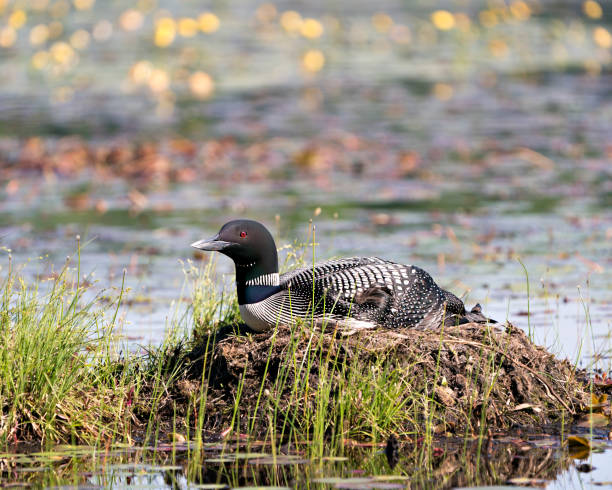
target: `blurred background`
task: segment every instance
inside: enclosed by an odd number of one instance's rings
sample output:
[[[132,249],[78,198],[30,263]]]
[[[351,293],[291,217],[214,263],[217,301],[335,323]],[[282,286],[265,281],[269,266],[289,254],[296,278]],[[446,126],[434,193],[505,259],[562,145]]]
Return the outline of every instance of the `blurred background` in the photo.
[[[51,276],[76,247],[75,235],[85,244],[81,268],[96,289],[119,287],[124,267],[131,290],[125,335],[134,344],[161,341],[171,303],[190,293],[182,290],[184,261],[203,259],[188,249],[191,241],[213,234],[228,219],[244,216],[262,221],[274,231],[280,246],[308,238],[309,219],[316,223],[317,259],[353,255],[372,255],[420,265],[469,304],[481,302],[489,316],[535,330],[538,341],[567,356],[589,362],[594,351],[609,367],[612,307],[612,6],[608,1],[550,0],[347,1],[307,2],[124,0],[0,0],[0,243],[34,275]],[[229,260],[220,259],[219,267],[231,284],[233,271]],[[7,268],[7,250],[0,266]]]

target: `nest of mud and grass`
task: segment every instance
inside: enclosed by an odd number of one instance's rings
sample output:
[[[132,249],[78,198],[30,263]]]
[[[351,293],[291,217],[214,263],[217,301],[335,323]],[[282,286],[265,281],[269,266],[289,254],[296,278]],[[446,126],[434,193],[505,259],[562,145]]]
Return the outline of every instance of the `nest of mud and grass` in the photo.
[[[523,331],[510,325],[469,324],[444,328],[440,331],[418,331],[410,329],[364,330],[346,335],[339,331],[315,331],[302,327],[280,327],[270,332],[254,334],[235,327],[225,327],[199,340],[188,350],[174,356],[173,362],[179,373],[159,412],[182,416],[189,422],[189,415],[205,405],[204,428],[220,432],[229,428],[259,436],[292,437],[341,435],[345,437],[383,437],[389,434],[474,434],[517,427],[538,427],[562,421],[568,423],[590,405],[591,391],[587,375],[533,343]]]

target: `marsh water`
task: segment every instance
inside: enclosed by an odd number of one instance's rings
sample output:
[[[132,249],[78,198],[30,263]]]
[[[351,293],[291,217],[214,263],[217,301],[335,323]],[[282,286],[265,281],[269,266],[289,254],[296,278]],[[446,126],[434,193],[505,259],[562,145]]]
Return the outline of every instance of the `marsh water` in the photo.
[[[543,487],[555,489],[578,488],[597,488],[610,485],[612,475],[608,463],[610,446],[599,438],[592,438],[598,449],[590,455],[579,449],[563,449],[557,437],[539,434],[515,434],[488,440],[482,445],[476,440],[442,440],[425,453],[413,441],[402,444],[396,461],[391,462],[385,453],[384,444],[356,444],[362,447],[348,447],[340,454],[314,459],[304,458],[304,449],[294,448],[289,454],[277,453],[270,445],[255,441],[204,444],[203,452],[195,456],[193,445],[183,443],[159,444],[154,447],[146,447],[119,445],[100,449],[76,446],[56,446],[44,451],[1,454],[3,480],[13,486],[44,486],[50,488],[121,488],[125,487],[158,488],[336,488],[344,489],[449,488],[455,487],[484,488],[510,488],[514,486],[533,488]]]
[[[263,11],[253,2],[215,4],[222,28],[204,39],[179,38],[166,50],[151,46],[152,26],[160,11],[186,17],[200,14],[198,3],[138,2],[144,21],[135,33],[121,25],[122,5],[98,1],[91,12],[69,10],[60,18],[67,34],[81,28],[92,32],[91,43],[61,70],[32,69],[34,52],[23,36],[0,56],[0,158],[0,242],[31,276],[51,274],[75,251],[77,234],[82,240],[81,268],[98,292],[120,287],[124,268],[129,292],[123,310],[123,340],[132,351],[161,341],[175,311],[188,307],[190,291],[184,289],[186,261],[202,261],[188,246],[194,240],[213,235],[226,220],[242,216],[262,221],[272,229],[282,254],[284,245],[312,241],[310,219],[315,225],[315,259],[368,254],[421,266],[470,305],[481,303],[487,315],[530,331],[537,343],[584,368],[611,370],[612,264],[612,76],[609,51],[595,33],[598,26],[610,27],[609,7],[599,21],[588,20],[579,7],[546,1],[526,19],[498,16],[495,24],[483,28],[485,3],[473,1],[461,7],[473,28],[444,31],[429,23],[430,8],[425,4],[351,2],[350,14],[341,3],[291,5],[304,16],[320,19],[326,35],[312,42],[278,27],[284,7]],[[203,483],[351,488],[391,488],[496,484],[525,476],[520,483],[555,488],[582,488],[610,481],[610,441],[595,433],[598,450],[574,460],[557,437],[533,434],[510,435],[477,458],[458,441],[445,441],[441,456],[420,474],[411,463],[391,470],[380,447],[349,451],[337,460],[306,461],[297,452],[270,464],[268,449],[229,448],[237,461],[216,460],[222,450],[212,442],[208,462],[194,469],[184,448],[111,448],[103,453],[80,447],[0,455],[3,484],[167,487],[194,487]],[[97,161],[98,152],[127,147],[137,155],[151,145],[155,163],[128,177]],[[204,67],[215,79],[214,95],[203,101],[190,96],[182,71]],[[135,66],[144,59],[173,80],[158,93],[155,85],[140,87]],[[301,54],[310,48],[325,53],[324,69],[309,72]],[[219,281],[231,285],[233,271],[229,259],[218,258]],[[109,37],[94,35],[103,20],[112,26]],[[469,478],[454,471],[468,459]],[[35,24],[45,12],[31,11],[28,18]],[[40,154],[48,166],[27,165]],[[597,469],[586,473],[575,469],[586,462]],[[455,2],[441,2],[440,8],[457,9]]]

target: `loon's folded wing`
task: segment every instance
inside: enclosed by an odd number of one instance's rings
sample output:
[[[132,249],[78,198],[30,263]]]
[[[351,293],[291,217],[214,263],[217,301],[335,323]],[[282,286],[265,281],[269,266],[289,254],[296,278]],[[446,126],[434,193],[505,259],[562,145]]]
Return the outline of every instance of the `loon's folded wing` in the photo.
[[[332,313],[337,316],[353,315],[365,310],[370,311],[388,304],[393,292],[386,284],[391,278],[385,279],[384,268],[392,263],[373,257],[353,257],[319,263],[284,274],[280,278],[280,287],[288,291],[291,296],[301,303],[307,300],[309,305],[315,303],[315,313]]]

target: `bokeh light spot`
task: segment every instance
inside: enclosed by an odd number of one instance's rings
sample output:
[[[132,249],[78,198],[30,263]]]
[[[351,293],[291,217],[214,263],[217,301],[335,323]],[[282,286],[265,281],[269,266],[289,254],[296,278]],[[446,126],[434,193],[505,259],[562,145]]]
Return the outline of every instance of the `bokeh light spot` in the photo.
[[[47,51],[42,50],[36,52],[31,59],[31,63],[34,69],[41,70],[46,67],[49,61],[49,55]]]
[[[388,14],[381,12],[372,15],[372,24],[377,31],[381,33],[387,33],[391,28],[393,24],[393,20]]]
[[[325,63],[325,57],[320,50],[313,49],[305,52],[302,58],[302,65],[305,70],[312,73],[316,73],[322,69]]]
[[[100,20],[94,27],[92,33],[93,36],[96,41],[104,41],[109,40],[112,35],[113,31],[113,27],[111,22],[107,20]]]
[[[198,21],[192,18],[181,18],[178,23],[178,31],[181,36],[186,37],[192,37],[196,35],[198,31],[199,25]]]
[[[84,50],[89,46],[91,37],[88,31],[83,29],[79,29],[72,34],[70,38],[70,43],[72,47],[78,50]]]
[[[168,89],[170,84],[170,80],[167,72],[161,69],[153,69],[149,78],[148,83],[150,90],[155,93],[161,93]]]
[[[512,14],[517,20],[522,21],[529,19],[531,15],[531,10],[527,3],[520,0],[512,2],[510,6],[510,10]]]
[[[300,30],[302,35],[307,38],[312,39],[318,38],[322,35],[324,31],[323,26],[318,20],[310,18],[306,18],[302,24]]]
[[[608,30],[601,26],[595,28],[593,32],[593,38],[596,44],[601,47],[607,49],[612,47],[612,36]]]
[[[78,10],[89,10],[94,6],[95,2],[95,0],[73,0],[74,7]]]
[[[176,27],[175,22],[172,18],[166,17],[162,17],[157,21],[155,30],[154,41],[156,46],[161,47],[166,47],[170,45],[174,40],[176,33]]]
[[[280,23],[284,30],[289,33],[296,33],[300,31],[303,23],[303,20],[301,16],[298,12],[289,10],[283,13],[280,18]]]
[[[588,0],[583,3],[583,11],[585,15],[592,19],[600,19],[603,15],[603,11],[601,7],[597,1],[593,0]]]
[[[484,10],[479,13],[479,20],[481,24],[485,27],[489,28],[493,27],[498,24],[498,19],[496,13],[491,10]]]
[[[454,14],[456,24],[457,28],[463,32],[467,32],[470,30],[471,26],[471,22],[470,17],[466,14],[462,12],[459,12]]]
[[[455,27],[455,19],[452,13],[448,11],[444,10],[437,10],[431,14],[431,18],[432,22],[437,29],[442,30],[449,30]]]
[[[453,87],[449,84],[445,83],[436,83],[433,88],[433,95],[438,99],[442,101],[446,101],[452,98],[454,91]]]
[[[211,96],[214,91],[215,85],[213,80],[211,76],[204,72],[197,71],[190,76],[188,81],[191,92],[198,98],[205,99]]]
[[[277,14],[277,10],[274,4],[270,3],[264,3],[257,8],[256,13],[256,18],[261,22],[265,23],[270,22],[276,18]]]
[[[0,29],[0,47],[7,48],[12,46],[15,42],[17,38],[17,34],[14,28],[10,26],[5,27]]]
[[[119,19],[119,24],[123,30],[128,31],[135,31],[141,28],[143,24],[144,19],[143,14],[139,11],[135,9],[128,9],[122,13]]]
[[[489,42],[489,49],[493,56],[501,58],[507,56],[509,49],[507,44],[504,40],[498,39],[494,39]]]
[[[33,45],[39,45],[43,44],[48,40],[49,36],[49,28],[44,24],[38,24],[32,28],[29,35],[30,43]]]
[[[157,0],[138,0],[136,8],[142,12],[149,12],[156,8],[157,4]]]
[[[49,3],[49,0],[31,0],[30,5],[32,9],[37,11],[41,11],[46,9]],[[0,5],[3,2],[1,1],[0,1]],[[1,10],[1,6],[0,7],[0,12]]]
[[[134,84],[139,85],[147,84],[152,74],[154,69],[152,64],[149,61],[143,60],[136,63],[131,67],[130,72],[130,79]]]
[[[60,41],[53,44],[50,49],[50,53],[53,60],[57,63],[62,65],[66,65],[70,63],[73,59],[75,55],[73,48],[67,43],[62,41]]]
[[[27,19],[27,16],[24,10],[18,9],[11,13],[8,19],[8,25],[16,30],[20,29],[25,23]]]
[[[219,28],[220,24],[219,18],[214,14],[210,12],[205,12],[198,17],[198,24],[201,31],[208,34],[216,32]]]
[[[49,11],[52,17],[57,18],[61,18],[66,16],[70,11],[70,4],[65,0],[58,0],[51,5]]]

